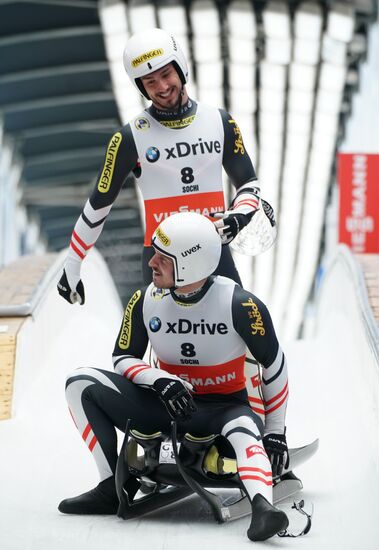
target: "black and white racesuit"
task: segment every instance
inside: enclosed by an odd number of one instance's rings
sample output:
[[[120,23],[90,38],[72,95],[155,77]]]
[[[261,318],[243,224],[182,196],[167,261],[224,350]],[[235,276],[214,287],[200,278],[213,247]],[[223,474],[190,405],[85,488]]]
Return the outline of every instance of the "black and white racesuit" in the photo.
[[[189,100],[177,114],[159,111],[152,106],[139,114],[113,135],[109,142],[97,182],[75,226],[71,239],[68,259],[71,265],[80,263],[97,240],[102,231],[106,219],[128,175],[133,171],[144,201],[146,229],[142,265],[144,284],[151,282],[151,270],[147,264],[153,253],[150,245],[152,233],[162,220],[173,213],[190,210],[208,215],[226,210],[223,190],[222,167],[226,172],[236,189],[251,181],[256,191],[255,199],[258,205],[259,193],[254,167],[244,146],[240,130],[233,118],[226,111]],[[240,284],[240,280],[228,247],[224,246],[217,274],[228,276]]]
[[[190,382],[194,388],[194,398],[197,408],[191,420],[178,422],[179,431],[201,436],[217,433],[224,435],[234,448],[240,477],[250,497],[258,492],[272,500],[272,477],[270,463],[262,443],[263,429],[265,433],[283,433],[288,395],[287,367],[285,357],[277,340],[268,310],[260,300],[231,280],[220,276],[209,278],[200,293],[191,299],[180,298],[172,291],[158,290],[153,284],[135,292],[128,302],[113,353],[115,372],[83,367],[73,372],[67,379],[66,396],[74,422],[93,455],[102,481],[114,473],[117,459],[117,445],[115,427],[124,430],[127,419],[131,419],[133,427],[144,433],[169,432],[171,418],[152,387],[155,380],[173,374]],[[266,423],[264,429],[261,420],[250,408],[245,387],[244,360],[246,346],[264,367],[262,387],[266,412]],[[149,340],[159,360],[160,368],[153,368],[142,360]]]

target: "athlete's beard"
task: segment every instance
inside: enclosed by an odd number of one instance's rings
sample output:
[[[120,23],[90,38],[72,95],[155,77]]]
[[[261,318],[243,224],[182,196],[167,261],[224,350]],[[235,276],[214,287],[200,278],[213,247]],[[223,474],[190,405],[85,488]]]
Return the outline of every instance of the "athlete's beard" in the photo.
[[[179,90],[177,98],[174,98],[171,102],[170,100],[170,105],[160,103],[158,99],[156,98],[154,99],[153,104],[157,109],[164,111],[170,111],[179,112],[182,103],[183,93],[183,87]]]

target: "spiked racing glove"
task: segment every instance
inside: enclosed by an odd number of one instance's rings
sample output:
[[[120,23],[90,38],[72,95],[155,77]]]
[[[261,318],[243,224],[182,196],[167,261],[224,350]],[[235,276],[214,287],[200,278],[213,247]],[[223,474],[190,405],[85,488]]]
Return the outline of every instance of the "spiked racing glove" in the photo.
[[[237,235],[250,221],[253,215],[253,212],[249,214],[244,214],[227,210],[222,214],[222,218],[217,220],[215,223],[215,225],[220,236],[223,245],[229,244]],[[220,214],[215,214],[215,217],[220,217]]]
[[[67,274],[65,269],[63,269],[63,273],[57,285],[58,292],[65,300],[71,304],[75,304],[77,302],[82,306],[85,302],[85,295],[83,282],[80,279],[76,282],[70,284]]]
[[[267,434],[263,439],[263,443],[267,454],[271,463],[272,469],[272,473],[273,477],[280,476],[283,472],[283,468],[288,468],[289,464],[289,456],[285,432],[284,434]]]
[[[250,221],[253,216],[257,211],[259,204],[259,195],[260,191],[258,187],[253,186],[252,182],[248,182],[239,188],[228,210],[223,213],[214,214],[214,218],[218,218],[215,224],[223,245],[229,244],[237,235]]]
[[[153,383],[153,387],[160,399],[164,404],[168,412],[173,419],[187,420],[191,418],[192,414],[197,410],[192,396],[185,385],[182,381],[163,377],[158,379]]]

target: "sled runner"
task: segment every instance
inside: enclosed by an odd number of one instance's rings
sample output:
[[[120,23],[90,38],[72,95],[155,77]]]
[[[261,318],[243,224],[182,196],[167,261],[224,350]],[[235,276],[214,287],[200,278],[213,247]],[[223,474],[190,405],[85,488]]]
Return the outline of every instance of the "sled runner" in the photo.
[[[222,436],[216,435],[201,438],[197,438],[188,433],[178,438],[176,425],[173,421],[170,436],[161,432],[146,435],[131,429],[128,421],[116,469],[116,488],[120,503],[117,515],[121,518],[127,519],[148,513],[195,493],[208,503],[216,520],[221,523],[251,514],[251,503],[244,493],[237,474],[236,462],[231,446]],[[298,492],[303,486],[301,480],[296,477],[292,470],[305,462],[314,455],[318,448],[318,439],[309,444],[289,450],[290,458],[289,467],[281,476],[274,479],[274,504]],[[239,488],[239,496],[231,500],[224,501],[221,496],[207,489]],[[136,498],[140,488],[144,494],[140,498]]]

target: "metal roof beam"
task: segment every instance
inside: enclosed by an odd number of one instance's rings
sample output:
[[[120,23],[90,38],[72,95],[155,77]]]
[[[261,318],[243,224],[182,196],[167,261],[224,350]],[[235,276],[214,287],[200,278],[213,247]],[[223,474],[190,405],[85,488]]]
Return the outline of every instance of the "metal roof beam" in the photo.
[[[25,161],[23,166],[22,177],[24,181],[32,182],[41,178],[50,177],[54,175],[67,174],[75,174],[76,170],[85,171],[83,170],[92,171],[91,179],[98,174],[102,156],[102,147],[92,149],[87,149],[82,152],[80,151],[68,155],[64,155],[57,153],[36,157],[31,157]]]
[[[71,206],[76,206],[80,204],[84,205],[91,191],[91,186],[85,184],[83,185],[68,185],[61,187],[48,188],[48,194],[45,186],[38,187],[34,186],[32,187],[28,186],[24,188],[22,200],[28,206],[47,206],[56,207],[58,204],[60,207]],[[117,200],[117,206],[121,208],[138,208],[138,200],[133,189],[124,189]]]
[[[95,91],[107,91],[109,88],[109,81],[110,77],[108,65],[106,61],[93,61],[95,62],[81,63],[43,68],[36,70],[28,70],[20,72],[7,74],[0,76],[0,105],[4,106],[24,102],[29,100],[53,97],[62,94],[72,95],[78,93],[87,93]]]
[[[105,151],[105,147],[114,131],[119,124],[119,120],[109,119],[105,119],[98,121],[93,121],[75,122],[67,124],[59,124],[55,126],[49,126],[31,129],[15,133],[19,152],[26,158],[56,151],[64,151],[77,148],[101,146]],[[99,165],[101,161],[99,158]]]
[[[33,4],[45,6],[47,5],[52,6],[59,6],[71,8],[75,8],[80,9],[85,8],[96,9],[96,1],[92,0],[33,0],[23,0],[23,3]]]
[[[105,59],[103,36],[99,25],[93,26],[71,27],[67,28],[32,32],[9,36],[0,39],[0,53],[2,61],[0,65],[0,74],[4,74],[28,70],[32,67],[36,69],[51,66],[66,65],[77,62],[79,63],[96,61]]]
[[[53,136],[54,134],[58,134],[79,132],[104,133],[104,131],[109,131],[113,132],[115,128],[119,123],[118,118],[104,118],[106,119],[90,120],[92,119],[77,121],[71,121],[67,123],[36,127],[26,129],[14,134],[17,138],[26,139],[44,136]]]
[[[24,189],[44,188],[48,188],[53,191],[57,187],[69,185],[86,185],[90,188],[95,183],[95,179],[92,171],[82,170],[84,171],[78,170],[74,173],[62,174],[58,175],[58,174],[49,175],[49,177],[39,178],[33,181],[23,182],[24,186]],[[92,179],[92,183],[88,183],[91,179]]]
[[[9,106],[3,109],[4,126],[7,131],[16,132],[38,126],[52,126],[66,122],[72,123],[90,119],[118,118],[118,113],[112,92],[93,92],[80,95],[70,96],[64,96],[41,100],[37,100]]]

